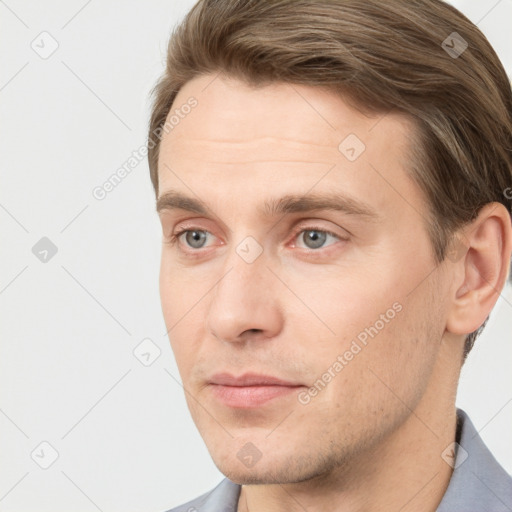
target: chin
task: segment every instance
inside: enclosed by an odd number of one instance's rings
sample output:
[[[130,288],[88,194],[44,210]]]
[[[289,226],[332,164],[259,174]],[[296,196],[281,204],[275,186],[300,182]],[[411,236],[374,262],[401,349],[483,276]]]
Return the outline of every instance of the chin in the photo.
[[[261,484],[282,483],[276,474],[276,461],[263,460],[263,458],[252,465],[247,466],[238,458],[236,452],[234,458],[231,454],[224,453],[220,454],[213,454],[212,459],[219,471],[232,481],[240,485]]]
[[[229,457],[224,454],[222,458],[217,457],[213,457],[214,462],[219,471],[232,481],[240,485],[249,485],[288,484],[304,482],[316,478],[331,468],[321,466],[317,467],[321,460],[315,461],[308,459],[298,459],[295,457],[290,457],[286,460],[266,459],[263,458],[256,463],[251,467],[244,467],[244,464],[236,457]]]

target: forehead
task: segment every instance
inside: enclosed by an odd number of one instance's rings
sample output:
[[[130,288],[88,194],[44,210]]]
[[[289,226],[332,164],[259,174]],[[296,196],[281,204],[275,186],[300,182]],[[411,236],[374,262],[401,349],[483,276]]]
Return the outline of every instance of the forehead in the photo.
[[[222,75],[201,75],[185,84],[176,97],[167,119],[193,96],[197,101],[197,106],[192,110],[190,115],[184,116],[164,139],[169,143],[184,138],[210,139],[218,141],[241,141],[263,137],[279,139],[280,146],[286,146],[286,142],[314,144],[337,151],[341,135],[354,132],[370,143],[374,129],[378,124],[383,126],[373,134],[377,137],[384,132],[397,143],[413,128],[413,123],[404,115],[394,112],[368,114],[349,105],[342,97],[322,88],[284,83],[274,83],[257,87],[246,84],[236,79]]]
[[[405,196],[420,200],[421,194],[407,174],[410,163],[410,137],[414,130],[413,123],[403,115],[395,113],[368,115],[347,104],[342,98],[321,88],[280,83],[255,88],[223,75],[203,75],[187,83],[177,95],[168,118],[193,98],[198,104],[178,121],[162,139],[159,157],[160,195],[173,189],[188,193],[184,177],[198,195],[214,195],[217,189],[227,198],[232,185],[234,191],[244,183],[251,187],[255,195],[277,196],[279,192],[304,193],[313,185],[316,191],[336,189],[354,196],[364,197],[371,203],[384,208],[385,204],[403,209]]]

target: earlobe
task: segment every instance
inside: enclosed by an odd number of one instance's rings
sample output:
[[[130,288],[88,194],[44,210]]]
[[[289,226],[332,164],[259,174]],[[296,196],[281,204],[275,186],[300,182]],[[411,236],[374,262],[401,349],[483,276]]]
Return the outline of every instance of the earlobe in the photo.
[[[454,244],[457,248],[450,254],[456,254],[458,259],[448,259],[447,264],[452,265],[454,278],[452,303],[447,320],[446,330],[454,334],[468,334],[476,330],[482,325],[494,306],[505,284],[508,274],[512,249],[512,234],[511,217],[505,206],[500,203],[494,202],[486,205],[482,208],[477,217],[472,223],[464,227],[456,237]]]

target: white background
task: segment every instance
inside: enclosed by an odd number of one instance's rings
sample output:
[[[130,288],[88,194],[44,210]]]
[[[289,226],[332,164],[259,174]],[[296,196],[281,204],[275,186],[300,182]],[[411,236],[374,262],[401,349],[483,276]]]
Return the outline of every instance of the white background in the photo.
[[[91,190],[105,182],[146,140],[149,111],[148,92],[163,69],[166,45],[171,28],[192,5],[192,1],[30,1],[0,0],[1,38],[0,94],[1,152],[0,224],[2,233],[0,279],[1,343],[0,374],[0,512],[40,511],[163,511],[211,489],[223,476],[214,465],[190,417],[167,338],[159,302],[158,279],[161,234],[146,160],[139,164],[102,202],[94,198]],[[512,389],[510,378],[512,355],[512,291],[508,286],[464,368],[456,404],[467,411],[490,449],[507,471],[512,472]],[[468,1],[453,2],[478,25],[494,45],[510,75],[512,71],[512,0]],[[147,368],[133,356],[134,347],[148,337],[161,349],[161,356]],[[60,454],[48,469],[40,468],[30,454],[45,440]],[[43,60],[30,46],[46,30],[60,45],[51,57]],[[31,248],[45,235],[58,247],[58,253],[46,263],[39,262]],[[43,458],[52,453],[47,447]]]

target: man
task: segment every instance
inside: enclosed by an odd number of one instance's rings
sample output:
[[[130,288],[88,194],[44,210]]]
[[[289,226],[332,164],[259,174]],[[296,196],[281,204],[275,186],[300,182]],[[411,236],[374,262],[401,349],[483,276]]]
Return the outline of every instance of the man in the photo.
[[[458,11],[438,0],[331,0],[206,0],[198,2],[170,39],[166,72],[157,85],[150,127],[149,162],[163,234],[160,285],[163,312],[192,416],[224,480],[214,489],[175,511],[418,511],[467,512],[512,510],[512,481],[484,445],[467,415],[454,407],[460,369],[507,280],[512,249],[512,96],[509,81],[493,49],[478,29]]]

